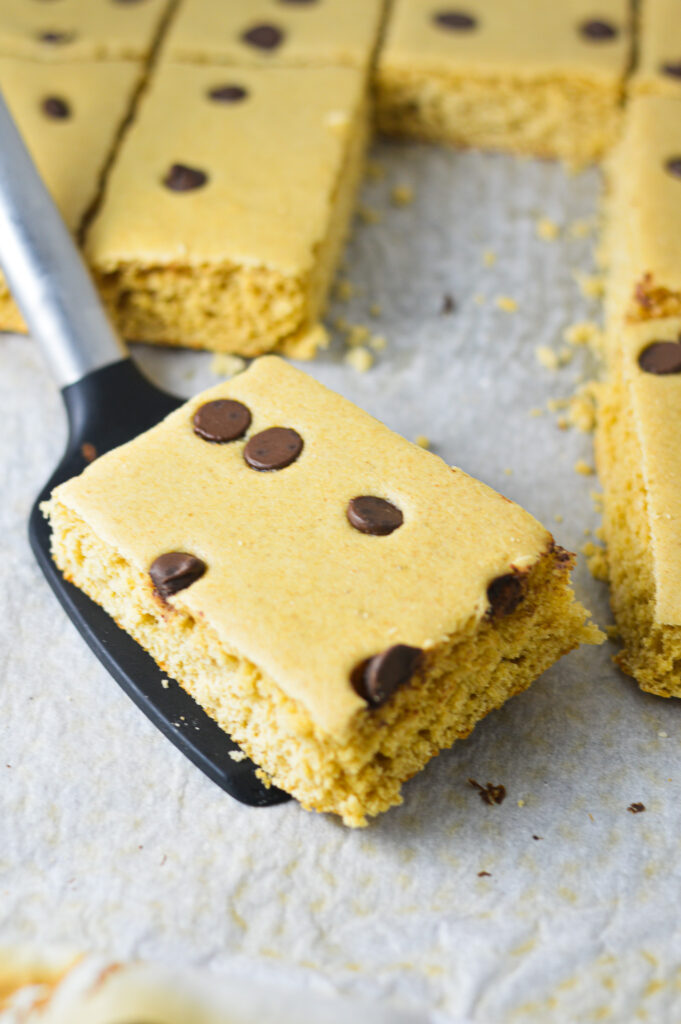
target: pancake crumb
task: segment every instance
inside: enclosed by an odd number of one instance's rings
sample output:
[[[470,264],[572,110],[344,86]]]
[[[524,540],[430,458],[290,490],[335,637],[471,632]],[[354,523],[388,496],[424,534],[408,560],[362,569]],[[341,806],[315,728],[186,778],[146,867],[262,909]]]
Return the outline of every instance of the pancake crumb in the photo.
[[[378,352],[385,350],[387,346],[387,340],[385,336],[381,335],[372,335],[369,340],[369,346],[373,351]]]
[[[540,365],[549,370],[554,371],[559,368],[559,360],[558,355],[554,350],[547,346],[538,346],[535,350],[535,358]]]
[[[537,237],[545,241],[552,241],[556,239],[561,231],[559,225],[547,217],[542,217],[536,222],[535,229]]]
[[[410,205],[414,200],[414,191],[409,185],[403,184],[397,184],[391,190],[391,200],[394,206],[399,207],[404,207]]]
[[[603,275],[597,274],[591,275],[583,273],[579,270],[575,270],[573,275],[575,280],[579,287],[582,294],[585,298],[599,299],[603,297],[605,290],[605,280]]]
[[[423,434],[418,434],[415,439],[415,444],[424,449],[429,450],[431,446],[431,442],[429,438]]]
[[[357,209],[357,215],[362,222],[366,224],[377,224],[381,222],[382,218],[382,214],[377,210],[365,205],[360,205]]]
[[[569,325],[563,332],[563,338],[568,344],[576,346],[593,344],[598,341],[601,332],[597,324],[591,321],[582,321]]]
[[[370,336],[370,331],[365,325],[357,324],[355,325],[349,325],[346,338],[345,340],[347,345],[351,347],[362,345],[368,341]]]
[[[574,465],[574,471],[581,475],[588,476],[593,475],[595,471],[593,467],[584,460],[580,459]]]
[[[230,758],[237,763],[242,762],[247,759],[247,754],[240,750],[233,750],[229,752]]]
[[[483,252],[482,256],[483,266],[490,267],[496,264],[497,258],[497,253],[493,250],[488,249]]]
[[[568,232],[569,236],[574,239],[578,239],[587,237],[595,231],[596,224],[595,219],[592,218],[588,219],[580,219],[576,220],[569,225]]]
[[[340,301],[348,301],[353,297],[355,290],[351,281],[347,279],[340,279],[335,282],[334,289],[334,297]]]
[[[246,369],[246,360],[239,356],[226,353],[216,353],[211,360],[210,367],[211,372],[216,376],[223,378],[231,378]]]
[[[349,366],[361,373],[367,372],[372,366],[374,362],[374,357],[367,347],[357,346],[349,350],[344,357],[344,362]]]
[[[595,544],[590,540],[582,546],[581,551],[586,558],[587,566],[592,576],[596,579],[602,582],[608,582],[609,575],[606,549]]]
[[[518,302],[510,296],[502,295],[495,298],[495,304],[499,309],[509,313],[517,311],[518,307]]]

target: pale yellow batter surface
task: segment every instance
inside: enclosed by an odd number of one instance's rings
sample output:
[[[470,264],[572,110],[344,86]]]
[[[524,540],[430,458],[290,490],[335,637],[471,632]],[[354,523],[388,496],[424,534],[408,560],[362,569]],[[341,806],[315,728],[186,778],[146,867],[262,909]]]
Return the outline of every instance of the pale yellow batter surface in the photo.
[[[637,68],[630,84],[630,91],[637,94],[660,94],[681,95],[681,7],[677,0],[645,0],[640,15]]]
[[[378,124],[386,133],[422,137],[459,144],[559,157],[577,165],[602,156],[614,139],[620,122],[619,106],[632,46],[628,0],[606,0],[595,7],[589,0],[561,0],[560,4],[537,0],[503,0],[497,3],[474,0],[460,7],[423,0],[396,0],[378,63]],[[453,31],[439,25],[434,17],[447,9],[463,13],[476,21],[471,30]],[[596,40],[583,36],[579,26],[596,18],[614,29],[614,37]]]
[[[76,233],[99,193],[102,174],[113,152],[120,128],[127,113],[142,72],[139,63],[118,61],[103,62],[45,63],[0,57],[0,87],[44,181],[58,206],[69,229]],[[23,330],[23,322],[3,282],[0,286],[0,329]],[[44,101],[55,98],[67,104],[70,114],[65,118],[49,117],[43,110]]]
[[[50,60],[143,58],[150,52],[170,5],[170,0],[143,0],[136,2],[121,0],[22,0],[2,0],[0,11],[0,54]],[[57,38],[45,39],[46,35]]]
[[[634,321],[681,314],[681,236],[678,231],[681,218],[681,94],[677,97],[665,96],[637,96],[627,106],[625,133],[609,159],[607,174],[609,193],[606,205],[607,223],[604,252],[609,271],[607,298],[608,319],[615,327],[622,318]],[[675,173],[669,172],[668,161],[679,161]]]
[[[113,169],[102,208],[89,230],[86,248],[114,317],[125,335],[135,339],[208,347],[253,355],[275,346],[316,321],[349,221],[361,169],[368,128],[363,74],[351,68],[289,69],[238,69],[165,63],[159,67]],[[180,193],[167,188],[163,181],[174,163],[202,171],[207,180],[202,187]],[[238,85],[246,94],[242,101],[225,103],[210,99],[211,90]]]
[[[338,812],[351,825],[399,800],[399,785],[443,746],[468,733],[480,716],[523,688],[571,646],[599,639],[566,585],[570,560],[555,549],[549,533],[521,508],[417,446],[406,442],[350,403],[275,357],[258,360],[246,373],[197,397],[141,438],[95,461],[81,476],[56,489],[49,511],[55,533],[55,557],[65,573],[113,613],[278,782],[309,806]],[[351,673],[364,660],[396,644],[406,644],[426,652],[422,687],[406,686],[383,708],[370,710],[351,684]],[[192,414],[206,400],[232,397],[247,405],[254,419],[246,439],[219,445],[198,438],[192,428]],[[273,426],[292,427],[304,438],[299,460],[279,471],[256,472],[245,463],[243,453],[248,436]],[[156,557],[169,551],[185,551],[204,560],[205,575],[170,599],[172,614],[154,597],[147,571]],[[368,536],[350,526],[345,513],[350,498],[368,494],[387,499],[403,511],[404,523],[389,536]],[[489,619],[489,583],[515,569],[527,574],[527,599],[506,619]]]
[[[681,433],[681,374],[655,375],[642,371],[637,360],[641,352],[654,341],[678,342],[681,337],[681,318],[670,318],[624,326],[610,345],[612,373],[602,395],[597,438],[598,469],[604,488],[604,529],[607,543],[612,602],[624,647],[617,659],[623,669],[635,677],[643,689],[665,696],[681,696],[681,551],[678,540],[681,527],[681,469],[678,456],[678,440]]]
[[[185,61],[240,65],[299,65],[303,66],[346,65],[366,69],[376,46],[385,0],[319,0],[313,3],[281,3],[263,0],[184,0],[169,32],[164,51],[169,58]],[[277,32],[277,44],[268,48],[252,44],[245,36],[264,26]]]

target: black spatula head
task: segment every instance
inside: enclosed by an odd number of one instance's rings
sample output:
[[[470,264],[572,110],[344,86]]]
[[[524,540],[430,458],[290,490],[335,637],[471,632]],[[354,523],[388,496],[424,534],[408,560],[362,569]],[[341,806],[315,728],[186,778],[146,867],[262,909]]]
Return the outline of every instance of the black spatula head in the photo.
[[[252,806],[263,806],[281,803],[290,797],[275,787],[268,788],[255,776],[255,765],[249,760],[235,761],[229,754],[240,749],[229,737],[180,686],[173,682],[165,689],[162,682],[166,677],[150,656],[97,605],[73,585],[64,580],[50,556],[50,529],[39,508],[56,485],[80,473],[90,460],[130,440],[158,422],[181,404],[182,400],[158,389],[142,375],[131,360],[126,358],[94,371],[62,391],[71,426],[66,453],[33,506],[29,522],[29,538],[35,557],[58,599],[86,642],[123,689],[156,726],[195,764],[235,799]]]

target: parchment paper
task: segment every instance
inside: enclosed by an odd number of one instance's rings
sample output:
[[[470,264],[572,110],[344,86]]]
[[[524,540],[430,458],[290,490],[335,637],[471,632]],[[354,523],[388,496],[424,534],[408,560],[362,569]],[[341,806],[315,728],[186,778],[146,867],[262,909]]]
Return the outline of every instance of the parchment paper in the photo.
[[[295,803],[256,811],[233,802],[181,756],[124,696],[78,638],[33,563],[24,532],[30,502],[60,454],[66,431],[60,399],[34,345],[24,338],[0,338],[2,438],[0,641],[0,941],[60,943],[122,957],[135,957],[368,999],[451,1022],[675,1021],[681,1017],[681,941],[677,906],[681,873],[681,705],[642,694],[612,667],[613,644],[575,651],[405,787],[405,802],[362,831],[348,831],[329,818],[305,813]],[[388,179],[365,186],[363,203],[383,213],[380,224],[357,223],[347,254],[347,277],[359,288],[351,301],[334,303],[329,316],[371,325],[389,344],[366,375],[344,364],[341,342],[304,368],[410,438],[425,433],[439,454],[512,497],[548,524],[562,545],[577,551],[598,522],[590,495],[596,480],[573,472],[577,459],[593,462],[589,435],[557,429],[555,415],[529,412],[569,393],[589,369],[584,349],[557,373],[538,366],[533,350],[540,344],[560,350],[565,325],[598,315],[574,282],[573,269],[592,270],[594,238],[572,238],[567,226],[595,215],[600,179],[596,170],[572,178],[554,164],[383,143],[373,153],[388,169]],[[157,380],[188,396],[213,382],[211,356],[137,348],[134,355]],[[606,587],[591,578],[581,558],[575,586],[602,625],[610,622]],[[509,795],[501,806],[485,805],[467,779],[504,784]],[[398,183],[413,186],[416,200],[404,209],[390,205],[390,188]],[[554,242],[539,240],[534,228],[543,215],[565,228]],[[517,300],[514,314],[496,307],[498,295]],[[456,298],[456,312],[441,315],[445,292]],[[497,264],[485,267],[483,251],[494,250]],[[368,308],[376,302],[384,312],[372,320]],[[646,805],[643,814],[626,810],[635,801]]]

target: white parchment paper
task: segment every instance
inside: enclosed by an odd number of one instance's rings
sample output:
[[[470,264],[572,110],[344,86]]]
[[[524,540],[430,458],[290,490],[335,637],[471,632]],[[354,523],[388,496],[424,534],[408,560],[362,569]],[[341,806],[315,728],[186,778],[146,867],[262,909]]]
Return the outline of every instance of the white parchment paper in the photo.
[[[233,802],[181,756],[142,716],[80,641],[34,565],[24,532],[31,501],[63,449],[65,422],[58,395],[33,343],[20,337],[0,340],[1,481],[0,540],[0,941],[68,945],[122,957],[138,957],[372,1000],[449,1022],[677,1021],[681,1016],[681,939],[677,905],[681,875],[681,705],[642,694],[611,665],[612,644],[573,653],[405,786],[405,804],[357,833],[291,804],[257,811]],[[573,471],[576,460],[593,461],[589,436],[557,428],[555,415],[530,416],[550,398],[568,395],[588,369],[585,350],[557,373],[538,366],[533,350],[541,344],[560,350],[565,325],[598,315],[574,282],[573,269],[592,270],[594,238],[573,238],[567,226],[595,215],[600,181],[594,170],[573,178],[552,164],[410,146],[378,145],[374,154],[388,169],[388,178],[365,186],[363,202],[383,214],[380,224],[357,223],[347,254],[347,277],[358,287],[354,297],[329,311],[385,335],[389,345],[366,375],[344,364],[341,341],[305,369],[409,437],[426,434],[439,454],[520,502],[553,529],[560,544],[577,551],[597,522],[590,495],[597,482]],[[213,382],[209,355],[137,348],[134,355],[157,380],[188,396]],[[611,621],[605,587],[591,578],[581,558],[575,585],[602,625]],[[467,779],[504,784],[509,795],[501,806],[486,806]],[[414,204],[396,209],[388,197],[396,183],[414,187]],[[542,241],[534,228],[542,215],[563,227],[557,241]],[[496,307],[499,295],[517,300],[514,314]],[[440,314],[445,292],[456,298],[456,312]],[[485,266],[483,251],[496,252],[495,266]],[[645,803],[645,813],[627,812],[632,801]]]

